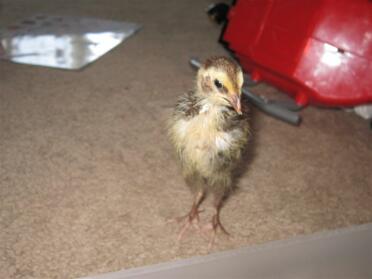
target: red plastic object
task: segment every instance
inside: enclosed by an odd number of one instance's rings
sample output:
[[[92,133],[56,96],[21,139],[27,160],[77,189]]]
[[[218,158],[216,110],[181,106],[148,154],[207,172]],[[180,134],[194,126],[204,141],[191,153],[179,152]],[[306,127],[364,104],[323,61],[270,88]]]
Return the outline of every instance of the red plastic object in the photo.
[[[251,73],[253,80],[265,80],[290,94],[294,96],[298,105],[314,104],[328,106],[352,106],[372,102],[372,0],[367,0],[238,0],[230,10],[223,38],[239,59],[244,69]]]

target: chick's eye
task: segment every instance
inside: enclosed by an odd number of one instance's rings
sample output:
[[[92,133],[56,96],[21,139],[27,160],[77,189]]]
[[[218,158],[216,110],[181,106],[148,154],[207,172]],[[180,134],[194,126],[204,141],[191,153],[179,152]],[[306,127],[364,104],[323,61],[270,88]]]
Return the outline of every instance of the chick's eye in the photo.
[[[219,89],[222,88],[223,85],[222,84],[219,80],[215,79],[214,82],[215,86]]]

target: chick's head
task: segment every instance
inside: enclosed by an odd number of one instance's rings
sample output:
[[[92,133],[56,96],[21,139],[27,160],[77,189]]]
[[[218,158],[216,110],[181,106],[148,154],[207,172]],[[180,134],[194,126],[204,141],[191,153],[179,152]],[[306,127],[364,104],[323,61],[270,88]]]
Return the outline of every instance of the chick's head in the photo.
[[[237,113],[241,114],[241,104],[240,100],[243,81],[243,74],[239,65],[231,59],[224,57],[213,57],[206,60],[206,61],[199,70],[197,76],[197,88],[198,92],[208,98],[215,103],[225,105],[231,106],[235,109]]]

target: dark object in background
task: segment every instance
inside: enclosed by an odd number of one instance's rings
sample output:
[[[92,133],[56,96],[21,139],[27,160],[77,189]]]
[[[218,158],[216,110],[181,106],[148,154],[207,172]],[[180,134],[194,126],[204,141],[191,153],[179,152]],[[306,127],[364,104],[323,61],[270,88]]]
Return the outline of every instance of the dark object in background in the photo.
[[[209,4],[207,11],[208,16],[214,21],[218,24],[220,24],[226,21],[227,20],[227,16],[230,8],[230,6],[224,3],[214,3],[210,5]]]

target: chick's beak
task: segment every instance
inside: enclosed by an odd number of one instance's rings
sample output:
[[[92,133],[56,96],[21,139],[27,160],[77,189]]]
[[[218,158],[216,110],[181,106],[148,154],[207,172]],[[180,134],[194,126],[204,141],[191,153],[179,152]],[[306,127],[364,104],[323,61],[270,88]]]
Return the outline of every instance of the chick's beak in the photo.
[[[242,113],[241,108],[241,104],[240,95],[238,94],[234,94],[232,95],[231,95],[229,99],[230,99],[230,102],[233,107],[237,113],[241,115]]]

